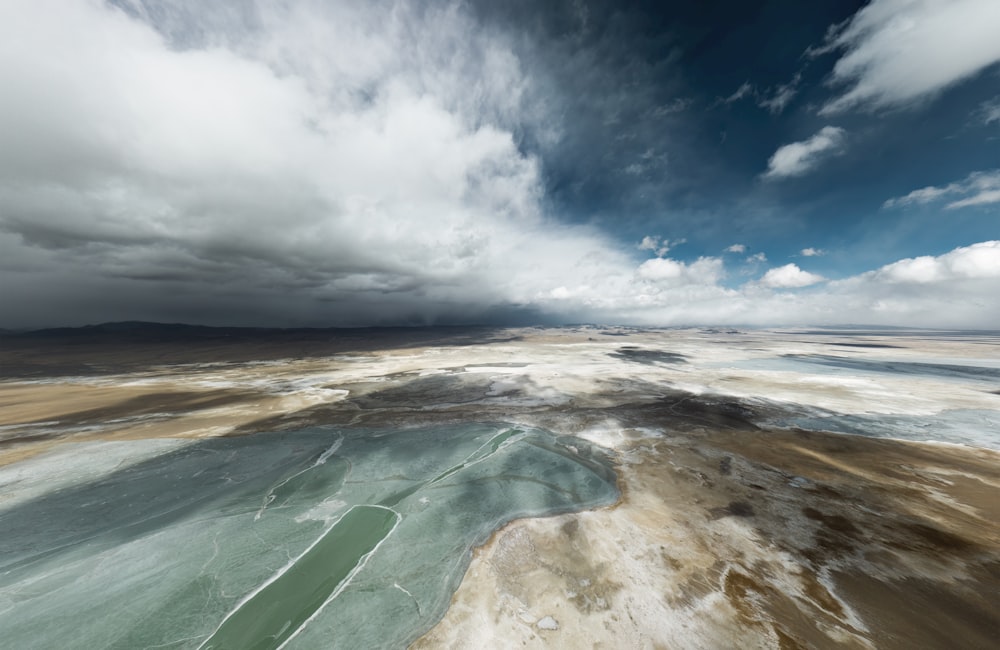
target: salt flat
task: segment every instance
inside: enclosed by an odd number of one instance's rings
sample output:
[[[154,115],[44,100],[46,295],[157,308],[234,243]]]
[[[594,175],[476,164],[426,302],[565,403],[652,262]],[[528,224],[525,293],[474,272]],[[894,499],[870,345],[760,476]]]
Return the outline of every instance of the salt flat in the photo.
[[[575,454],[592,444],[609,458],[621,496],[615,504],[573,513],[567,500],[553,517],[520,519],[471,536],[479,543],[461,585],[430,619],[418,616],[400,638],[416,638],[416,647],[828,647],[989,647],[1000,625],[991,596],[1000,585],[1000,340],[995,335],[896,331],[716,331],[578,327],[396,333],[346,338],[316,333],[294,340],[269,338],[125,343],[107,338],[83,343],[4,338],[0,358],[0,522],[22,521],[27,508],[89,486],[96,489],[127,468],[142,468],[212,440],[264,439],[270,432],[453,431],[471,423],[493,422],[558,437]],[[192,579],[209,595],[225,586],[234,606],[309,545],[344,508],[335,482],[297,496],[295,513],[283,522],[299,541],[278,552],[275,541],[240,555],[240,562],[261,565],[255,574],[194,564]],[[87,524],[101,547],[88,556],[84,532],[68,529],[65,550],[77,563],[52,563],[33,576],[30,563],[0,571],[0,613],[28,638],[45,624],[18,605],[76,576],[95,575],[87,557],[126,557],[124,542],[101,534],[99,517]],[[219,605],[194,622],[182,617],[161,637],[177,641],[164,647],[199,647],[230,611]],[[287,647],[348,647],[337,633],[335,605],[329,615],[290,640]],[[394,579],[393,569],[380,569],[370,577],[405,603],[437,611],[425,594]],[[274,460],[267,481],[248,483],[248,499],[260,507],[269,490],[303,468]],[[385,488],[375,447],[361,445],[351,460]],[[166,522],[142,532],[184,555],[181,530]],[[186,609],[165,595],[136,600],[137,615]],[[144,587],[145,570],[127,566],[122,594],[157,592]],[[412,448],[393,460],[403,473],[416,473],[427,453]],[[512,513],[539,513],[516,491],[507,495]],[[379,627],[380,603],[373,599],[366,620]],[[345,450],[331,453],[330,470],[349,456]],[[237,533],[237,528],[218,530],[217,542]],[[371,552],[371,570],[388,546]],[[9,526],[0,541],[13,548]],[[99,617],[98,601],[85,610]]]

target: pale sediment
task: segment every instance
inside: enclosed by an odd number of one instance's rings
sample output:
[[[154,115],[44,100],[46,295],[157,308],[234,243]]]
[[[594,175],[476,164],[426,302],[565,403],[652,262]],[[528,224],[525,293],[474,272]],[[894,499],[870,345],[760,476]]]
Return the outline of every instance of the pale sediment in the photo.
[[[993,605],[1000,574],[1000,533],[996,524],[1000,499],[1000,455],[993,452],[811,433],[742,431],[639,440],[623,451],[624,500],[614,508],[539,520],[516,521],[500,531],[477,553],[445,619],[415,644],[415,648],[548,647],[644,648],[753,648],[847,647],[870,648],[988,648],[995,640],[1000,618]],[[548,616],[559,626],[539,625]]]

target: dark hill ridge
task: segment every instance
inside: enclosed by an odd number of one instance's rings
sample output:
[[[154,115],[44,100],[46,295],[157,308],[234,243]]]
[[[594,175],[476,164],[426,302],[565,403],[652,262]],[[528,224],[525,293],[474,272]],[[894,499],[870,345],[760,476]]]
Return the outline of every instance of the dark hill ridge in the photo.
[[[511,340],[510,332],[491,327],[455,326],[425,327],[325,328],[287,328],[218,327],[129,321],[99,324],[74,328],[59,328],[17,332],[12,331],[0,332],[0,378],[24,378],[114,374],[125,371],[134,372],[144,367],[199,363],[237,362],[315,357],[427,346],[459,346]]]
[[[231,336],[235,333],[263,332],[268,330],[253,328],[239,328],[215,327],[174,323],[162,323],[134,321],[95,324],[78,327],[63,327],[32,330],[1,330],[0,336],[24,339],[95,339],[110,338],[125,339],[136,338],[145,340],[197,338],[218,338]]]
[[[134,321],[123,321],[73,327],[64,327],[33,330],[0,330],[0,338],[98,342],[102,341],[125,342],[167,342],[191,340],[327,340],[377,337],[383,338],[410,334],[414,339],[465,336],[475,332],[491,332],[497,329],[489,326],[415,326],[336,328],[287,328],[210,326],[179,323],[165,323]]]
[[[311,328],[234,327],[136,321],[120,321],[73,327],[63,327],[32,330],[0,330],[0,335],[24,338],[55,338],[64,337],[95,338],[110,337],[152,339],[160,337],[167,338],[252,338],[264,336],[345,335],[365,332],[372,333],[402,331],[425,331],[436,330],[453,331],[487,329],[487,327],[465,326],[404,327]]]

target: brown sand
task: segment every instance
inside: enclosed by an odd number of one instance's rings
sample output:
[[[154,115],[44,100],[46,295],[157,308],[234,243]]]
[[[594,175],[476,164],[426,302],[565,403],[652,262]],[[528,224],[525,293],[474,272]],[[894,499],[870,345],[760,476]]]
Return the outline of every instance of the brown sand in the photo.
[[[995,606],[1000,576],[1000,454],[829,434],[740,431],[639,441],[625,455],[623,500],[612,509],[510,523],[479,550],[445,618],[413,646],[417,648],[534,647],[641,648],[828,648],[992,648],[999,637],[1000,615]],[[558,623],[556,631],[539,624],[547,616]]]

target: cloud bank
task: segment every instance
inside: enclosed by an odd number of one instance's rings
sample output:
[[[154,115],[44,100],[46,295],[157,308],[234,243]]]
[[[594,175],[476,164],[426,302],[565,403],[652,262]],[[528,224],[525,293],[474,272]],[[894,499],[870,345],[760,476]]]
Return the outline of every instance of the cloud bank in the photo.
[[[925,256],[905,259],[851,277],[823,282],[822,277],[790,264],[768,270],[759,281],[751,281],[735,288],[727,288],[718,283],[696,285],[693,277],[687,285],[675,284],[671,286],[635,284],[633,297],[621,299],[616,312],[630,317],[617,320],[654,325],[720,323],[755,325],[854,324],[995,329],[1000,319],[1000,302],[991,298],[1000,294],[1000,241],[987,241],[955,249],[939,256]],[[691,269],[673,269],[668,273],[663,263],[663,273],[675,282]],[[649,309],[638,309],[640,295]]]

